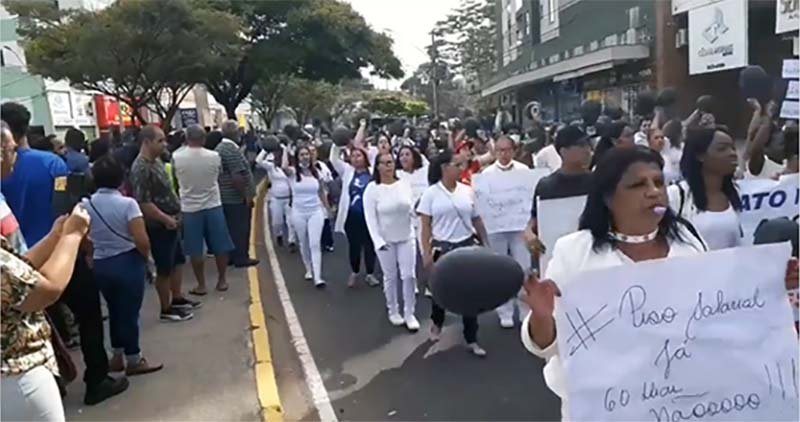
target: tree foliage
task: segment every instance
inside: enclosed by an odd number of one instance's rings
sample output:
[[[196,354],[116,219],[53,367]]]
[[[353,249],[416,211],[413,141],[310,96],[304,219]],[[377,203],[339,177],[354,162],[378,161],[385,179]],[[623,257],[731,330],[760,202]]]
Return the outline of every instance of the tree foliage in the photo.
[[[444,19],[436,24],[435,33],[440,37],[435,44],[429,47],[438,49],[439,54],[443,60],[448,62],[453,71],[461,74],[466,78],[474,78],[481,84],[487,80],[492,71],[497,55],[495,49],[496,33],[497,29],[494,19],[496,0],[462,0],[461,4]]]
[[[60,11],[52,2],[33,2],[18,0],[5,3],[9,11],[20,16],[19,34],[23,37],[29,67],[33,72],[55,80],[65,79],[75,86],[109,95],[130,106],[135,118],[141,123],[145,123],[140,111],[144,106],[150,108],[159,115],[164,126],[168,128],[180,102],[195,83],[200,82],[206,72],[214,72],[230,60],[237,58],[238,22],[232,16],[209,10],[193,9],[186,0],[164,0],[156,7],[148,0],[133,0],[119,1],[98,12],[76,10]]]
[[[248,96],[262,78],[268,87],[286,75],[312,80],[323,80],[335,83],[344,78],[359,77],[361,68],[369,68],[372,73],[385,77],[401,77],[403,73],[399,61],[391,51],[392,40],[384,34],[375,33],[349,4],[333,0],[195,0],[195,4],[227,12],[241,18],[244,23],[243,33],[244,43],[241,60],[229,62],[227,68],[205,81],[209,91],[226,109],[229,116],[234,115],[236,106]]]
[[[470,99],[462,84],[457,78],[447,62],[438,62],[435,70],[431,63],[427,62],[419,65],[412,75],[401,84],[401,89],[412,97],[423,99],[430,109],[433,109],[433,92],[431,80],[435,72],[438,79],[438,87],[437,91],[440,114],[450,117],[459,115],[461,110],[470,104]]]

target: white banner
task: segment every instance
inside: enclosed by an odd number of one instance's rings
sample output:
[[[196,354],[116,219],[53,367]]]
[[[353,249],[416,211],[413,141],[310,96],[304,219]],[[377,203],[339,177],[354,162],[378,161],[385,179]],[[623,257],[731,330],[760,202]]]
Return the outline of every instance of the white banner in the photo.
[[[696,255],[607,268],[578,274],[571,280],[558,281],[562,295],[558,300],[556,318],[558,349],[565,369],[571,421],[612,420],[669,422],[694,420],[743,421],[798,421],[798,343],[783,278],[791,250],[787,243],[729,249]]]
[[[472,186],[475,193],[478,212],[482,219],[488,233],[497,233],[524,230],[531,217],[531,210],[535,187],[542,175],[541,170],[537,171],[526,169],[515,169],[507,171],[497,171],[473,175]]]
[[[586,195],[556,199],[544,200],[539,201],[537,205],[537,215],[538,237],[545,247],[546,251],[540,258],[540,273],[545,274],[546,265],[552,256],[552,252],[556,242],[560,237],[577,231],[579,223],[579,219],[585,205],[586,199]]]
[[[691,10],[689,10],[689,73],[693,75],[743,67],[748,65],[748,9],[747,0],[724,0]]]
[[[754,232],[760,223],[765,220],[781,217],[797,218],[800,205],[799,175],[785,175],[778,181],[767,179],[748,179],[737,182],[743,206],[740,216],[745,244],[752,244]]]
[[[784,59],[782,63],[782,79],[797,79],[800,75],[800,59]]]
[[[800,18],[799,14],[800,6],[800,1],[796,0],[776,0],[776,24],[775,33],[779,34],[792,31],[798,31],[798,27],[800,26]]]

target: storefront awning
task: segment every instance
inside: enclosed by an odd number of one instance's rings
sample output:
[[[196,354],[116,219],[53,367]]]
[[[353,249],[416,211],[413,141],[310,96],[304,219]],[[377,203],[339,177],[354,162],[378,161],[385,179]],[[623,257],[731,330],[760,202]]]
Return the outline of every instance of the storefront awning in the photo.
[[[630,60],[644,59],[650,57],[649,48],[643,45],[625,45],[605,48],[543,67],[516,75],[510,77],[481,91],[481,96],[485,97],[524,84],[550,79],[557,81],[569,79],[612,68],[615,64]]]

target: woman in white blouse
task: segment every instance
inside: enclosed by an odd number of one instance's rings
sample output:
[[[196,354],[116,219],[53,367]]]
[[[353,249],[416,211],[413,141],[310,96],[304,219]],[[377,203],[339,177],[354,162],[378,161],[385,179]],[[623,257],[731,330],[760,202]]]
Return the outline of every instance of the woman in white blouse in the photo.
[[[306,270],[305,279],[314,281],[316,287],[321,288],[326,284],[322,277],[321,236],[325,218],[331,213],[324,188],[317,170],[312,164],[312,156],[308,146],[302,145],[297,147],[294,159],[294,165],[289,165],[288,151],[284,148],[282,164],[283,170],[289,178],[292,195],[292,203],[291,220],[299,241],[302,259]]]
[[[367,227],[373,243],[384,274],[384,284],[383,288],[390,322],[397,327],[404,324],[413,333],[419,329],[419,323],[414,314],[416,299],[414,294],[416,249],[415,244],[415,233],[413,225],[414,201],[411,186],[396,177],[394,159],[391,153],[380,153],[377,158],[376,168],[373,174],[373,181],[368,184],[364,193],[363,204]],[[398,270],[403,294],[404,311],[402,317],[399,311],[397,292]]]
[[[579,226],[579,231],[563,237],[556,242],[552,258],[547,265],[545,280],[539,281],[533,278],[526,283],[524,299],[531,310],[522,325],[521,338],[526,350],[548,361],[543,371],[547,386],[562,399],[562,420],[569,420],[565,375],[557,346],[554,316],[555,296],[559,294],[560,280],[571,279],[573,275],[584,271],[662,258],[696,254],[705,251],[705,246],[701,238],[669,209],[660,155],[644,147],[610,149],[598,164],[593,175],[594,179]]]
[[[473,192],[470,187],[457,181],[467,164],[467,160],[462,154],[455,154],[450,150],[444,150],[435,157],[430,164],[429,181],[431,185],[425,192],[419,202],[417,209],[421,222],[422,239],[421,243],[423,262],[426,269],[430,269],[438,258],[451,251],[463,247],[473,246],[478,242],[486,244],[486,232],[482,221],[477,213]],[[475,315],[464,315],[462,319],[464,327],[463,334],[470,352],[479,357],[486,357],[486,352],[477,342],[478,321]],[[438,341],[445,318],[445,310],[432,300],[432,311],[431,318],[434,324],[431,330],[431,340]]]
[[[709,249],[714,250],[738,246],[741,242],[742,232],[739,213],[742,207],[740,197],[733,181],[738,162],[738,158],[733,139],[722,129],[701,128],[688,130],[681,165],[681,171],[685,180],[668,188],[670,207],[681,217],[691,222],[707,243]]]
[[[264,208],[264,214],[266,217],[268,211],[273,233],[276,237],[279,246],[283,246],[283,240],[286,239],[291,247],[295,242],[295,233],[291,226],[290,218],[291,212],[291,190],[289,178],[279,165],[281,161],[282,150],[274,153],[263,150],[256,156],[256,165],[266,171],[270,183],[269,196]],[[271,136],[276,143],[278,142],[277,137]],[[270,137],[266,137],[268,143]]]

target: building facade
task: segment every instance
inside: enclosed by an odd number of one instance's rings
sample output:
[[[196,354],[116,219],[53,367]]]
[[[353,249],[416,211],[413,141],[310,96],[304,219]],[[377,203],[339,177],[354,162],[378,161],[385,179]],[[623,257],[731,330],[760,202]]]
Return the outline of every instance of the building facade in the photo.
[[[583,100],[594,99],[633,112],[639,92],[674,87],[678,93],[678,111],[683,115],[690,113],[698,96],[708,94],[715,97],[714,114],[741,136],[749,120],[749,112],[738,88],[738,74],[745,65],[761,65],[775,80],[774,99],[781,101],[788,83],[782,76],[784,61],[798,58],[798,0],[498,0],[496,14],[498,30],[496,72],[480,93],[490,102],[511,112],[516,121],[524,123],[523,108],[530,101],[540,101],[544,119],[568,121],[578,117],[578,106]]]

